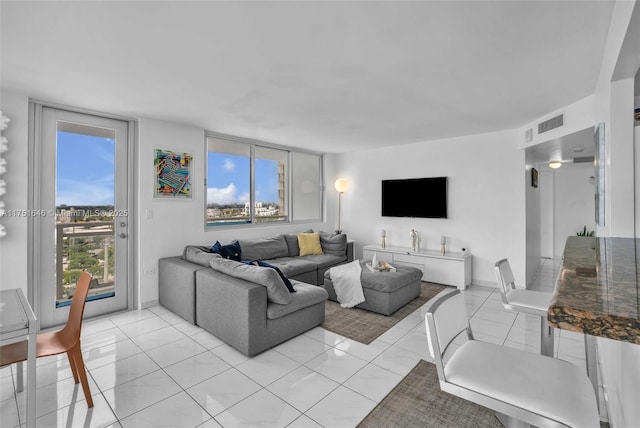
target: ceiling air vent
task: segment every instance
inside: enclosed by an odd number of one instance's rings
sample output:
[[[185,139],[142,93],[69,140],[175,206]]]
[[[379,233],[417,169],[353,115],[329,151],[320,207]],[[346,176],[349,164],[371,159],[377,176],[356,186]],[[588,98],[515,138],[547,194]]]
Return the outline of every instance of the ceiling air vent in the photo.
[[[538,135],[560,127],[564,125],[563,117],[563,113],[557,116],[545,121],[538,124]]]
[[[585,156],[583,157],[575,157],[573,158],[573,162],[574,164],[581,163],[593,163],[594,161],[594,156]]]

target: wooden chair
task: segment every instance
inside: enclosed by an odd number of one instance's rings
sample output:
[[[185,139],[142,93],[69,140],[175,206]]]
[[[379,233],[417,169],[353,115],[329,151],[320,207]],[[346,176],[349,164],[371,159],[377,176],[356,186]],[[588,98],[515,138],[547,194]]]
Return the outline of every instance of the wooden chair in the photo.
[[[464,296],[457,290],[440,298],[431,305],[425,316],[429,350],[437,369],[440,387],[444,391],[493,410],[508,417],[507,426],[520,426],[524,423],[541,427],[562,427],[599,428],[600,424],[597,404],[594,391],[584,369],[566,361],[491,343],[474,340],[467,316]],[[453,341],[466,332],[466,337]]]
[[[540,353],[550,357],[554,357],[554,330],[548,323],[548,309],[551,303],[552,295],[551,293],[516,288],[514,276],[509,263],[507,259],[502,259],[495,263],[495,271],[496,279],[500,287],[503,305],[506,309],[524,313],[540,317],[540,327],[541,331],[540,342]]]
[[[67,323],[64,328],[58,331],[38,334],[36,344],[37,348],[36,357],[43,357],[67,353],[72,373],[76,384],[81,383],[87,404],[89,408],[94,406],[88,383],[81,348],[80,338],[83,314],[85,303],[92,277],[88,272],[82,272],[77,284],[72,300]],[[20,364],[27,359],[27,340],[0,347],[0,366],[16,363]],[[21,382],[21,370],[19,370],[19,385]]]

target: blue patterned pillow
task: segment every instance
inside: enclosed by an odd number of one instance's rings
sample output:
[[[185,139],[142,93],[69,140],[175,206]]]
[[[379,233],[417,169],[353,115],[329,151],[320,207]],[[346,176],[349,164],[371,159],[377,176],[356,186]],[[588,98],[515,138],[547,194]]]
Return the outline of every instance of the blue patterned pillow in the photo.
[[[210,252],[221,254],[222,258],[229,259],[237,261],[241,261],[241,249],[240,245],[238,241],[234,241],[230,244],[226,245],[221,245],[218,240],[211,248]]]

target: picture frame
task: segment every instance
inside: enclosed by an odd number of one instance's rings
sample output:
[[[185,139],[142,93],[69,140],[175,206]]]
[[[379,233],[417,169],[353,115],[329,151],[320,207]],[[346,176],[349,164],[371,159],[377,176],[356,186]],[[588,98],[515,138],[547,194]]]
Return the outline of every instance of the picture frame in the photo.
[[[531,171],[531,186],[534,188],[538,188],[538,171],[536,168],[532,168]]]
[[[155,149],[154,164],[155,177],[154,184],[154,198],[171,199],[192,199],[192,190],[191,171],[193,159],[193,154],[174,152],[169,150]]]

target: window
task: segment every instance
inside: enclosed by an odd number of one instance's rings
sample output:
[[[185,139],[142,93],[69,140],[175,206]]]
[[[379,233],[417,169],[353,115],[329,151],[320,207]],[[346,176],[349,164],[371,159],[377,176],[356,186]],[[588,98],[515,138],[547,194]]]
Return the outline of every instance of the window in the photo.
[[[206,200],[206,227],[213,226],[320,220],[322,211],[321,196],[321,156],[273,147],[230,137],[208,136],[206,140],[207,147]],[[294,190],[289,192],[289,185]],[[290,178],[290,171],[294,172]]]

